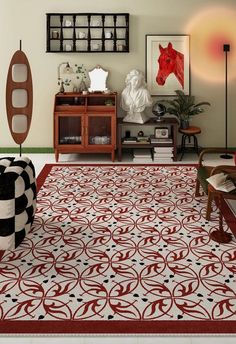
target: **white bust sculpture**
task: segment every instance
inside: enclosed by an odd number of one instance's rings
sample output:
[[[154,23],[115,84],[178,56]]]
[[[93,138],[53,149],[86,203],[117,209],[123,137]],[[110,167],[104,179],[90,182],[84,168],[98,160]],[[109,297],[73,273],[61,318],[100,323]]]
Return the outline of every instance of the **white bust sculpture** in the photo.
[[[152,100],[149,92],[146,87],[143,73],[139,71],[134,69],[129,72],[126,77],[125,82],[126,86],[121,95],[121,105],[120,103],[122,109],[128,113],[123,119],[124,122],[140,123],[141,124],[145,123],[149,118],[144,112],[145,108],[152,106]]]

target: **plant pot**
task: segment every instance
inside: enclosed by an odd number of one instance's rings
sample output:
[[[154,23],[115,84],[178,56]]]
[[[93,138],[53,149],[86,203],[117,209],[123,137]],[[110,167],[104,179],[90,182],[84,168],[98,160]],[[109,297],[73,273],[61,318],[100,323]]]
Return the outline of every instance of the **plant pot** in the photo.
[[[182,120],[181,119],[180,124],[181,129],[188,129],[189,127],[189,121],[187,120]]]

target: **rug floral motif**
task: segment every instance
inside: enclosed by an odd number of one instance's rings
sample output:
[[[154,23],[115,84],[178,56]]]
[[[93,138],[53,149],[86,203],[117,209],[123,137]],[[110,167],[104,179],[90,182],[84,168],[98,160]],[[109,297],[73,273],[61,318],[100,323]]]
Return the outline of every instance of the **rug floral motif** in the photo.
[[[218,211],[214,205],[211,220],[205,221],[206,203],[206,196],[195,198],[194,193],[196,174],[196,168],[192,166],[132,166],[117,165],[89,166],[69,165],[65,166],[55,165],[51,169],[38,193],[36,215],[32,230],[19,247],[15,251],[5,252],[0,262],[0,320],[5,321],[27,320],[32,321],[106,321],[112,324],[113,321],[169,321],[219,321],[236,320],[236,247],[234,238],[229,244],[218,244],[210,239],[209,234],[218,228]],[[224,230],[229,231],[228,227],[224,222]]]

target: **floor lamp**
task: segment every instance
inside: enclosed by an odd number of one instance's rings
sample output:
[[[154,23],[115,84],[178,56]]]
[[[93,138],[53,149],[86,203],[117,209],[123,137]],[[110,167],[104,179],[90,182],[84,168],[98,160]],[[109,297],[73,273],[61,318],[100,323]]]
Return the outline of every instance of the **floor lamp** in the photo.
[[[227,137],[228,119],[227,120],[228,112],[228,88],[227,90],[228,82],[228,78],[227,61],[227,54],[230,50],[230,45],[228,44],[224,44],[223,46],[223,50],[225,53],[225,149],[228,149]],[[232,156],[226,153],[219,156],[222,158],[227,159],[231,159],[232,157]]]

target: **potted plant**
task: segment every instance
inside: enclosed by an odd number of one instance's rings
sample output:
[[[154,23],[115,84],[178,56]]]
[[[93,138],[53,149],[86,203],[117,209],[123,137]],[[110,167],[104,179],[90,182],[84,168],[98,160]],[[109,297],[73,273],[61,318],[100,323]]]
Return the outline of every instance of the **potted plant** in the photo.
[[[204,112],[205,110],[202,106],[206,105],[210,106],[210,102],[202,102],[195,104],[195,96],[187,95],[182,91],[180,90],[176,90],[175,92],[177,96],[177,97],[172,100],[162,100],[165,102],[170,105],[166,108],[166,111],[170,114],[172,114],[178,117],[180,121],[180,125],[182,129],[185,129],[189,127],[189,120],[191,117]]]

